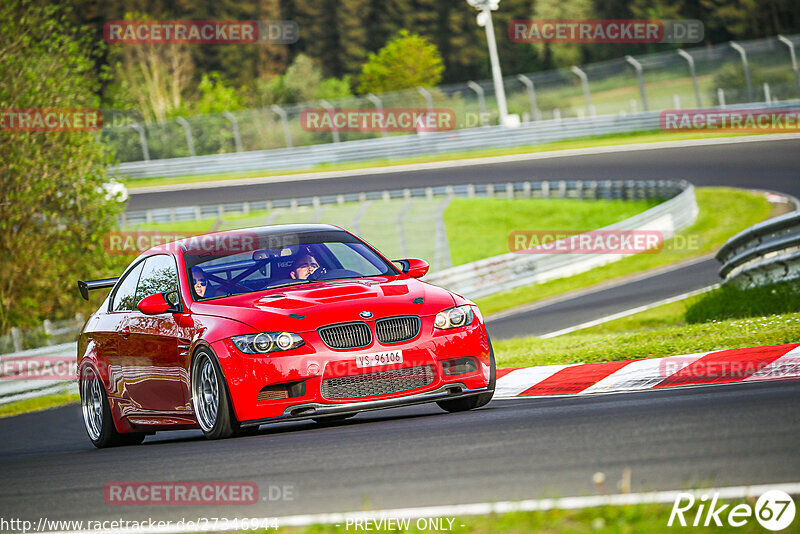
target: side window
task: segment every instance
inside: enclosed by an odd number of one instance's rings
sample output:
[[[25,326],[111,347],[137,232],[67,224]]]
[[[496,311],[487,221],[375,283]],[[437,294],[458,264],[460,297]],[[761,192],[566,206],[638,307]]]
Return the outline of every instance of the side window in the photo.
[[[115,312],[122,311],[130,311],[134,309],[137,302],[135,299],[136,290],[138,281],[143,268],[144,262],[141,262],[132,269],[118,285],[112,301],[111,310]]]
[[[138,288],[136,292],[136,303],[148,296],[156,293],[173,291],[177,291],[178,287],[178,282],[177,271],[174,260],[171,256],[163,255],[150,256],[146,261],[138,284]]]

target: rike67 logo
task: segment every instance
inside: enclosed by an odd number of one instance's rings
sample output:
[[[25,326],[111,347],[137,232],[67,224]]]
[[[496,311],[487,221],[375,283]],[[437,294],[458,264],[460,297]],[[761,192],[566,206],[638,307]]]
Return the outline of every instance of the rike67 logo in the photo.
[[[673,505],[668,521],[667,526],[721,527],[725,524],[735,527],[745,526],[754,517],[763,528],[773,531],[783,530],[791,525],[795,517],[796,508],[793,500],[785,491],[775,489],[767,491],[758,498],[754,507],[744,503],[733,506],[719,503],[720,494],[715,492],[709,499],[709,494],[702,494],[697,500],[692,493],[679,493]]]

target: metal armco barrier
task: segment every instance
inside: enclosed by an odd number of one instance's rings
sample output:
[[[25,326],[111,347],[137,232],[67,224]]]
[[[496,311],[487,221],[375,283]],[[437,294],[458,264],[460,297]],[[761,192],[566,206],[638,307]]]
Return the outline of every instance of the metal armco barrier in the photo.
[[[723,264],[718,274],[728,283],[733,283],[745,287],[758,286],[774,282],[786,281],[800,278],[800,211],[793,211],[755,225],[731,238],[717,253],[715,258]]]
[[[12,354],[0,355],[0,404],[12,402],[54,393],[77,393],[77,384],[74,379],[66,380],[59,380],[55,372],[49,373],[43,372],[40,378],[28,380],[20,379],[7,373],[7,369],[16,369],[17,365],[10,365],[3,360],[42,359],[33,366],[40,368],[47,364],[46,360],[50,358],[66,359],[69,357],[75,363],[77,356],[77,347],[75,342],[32,349]]]
[[[531,122],[512,129],[496,126],[369,139],[268,150],[122,163],[111,169],[112,174],[125,175],[132,178],[169,177],[192,175],[204,175],[288,169],[310,169],[319,164],[326,164],[400,158],[494,148],[514,147],[543,144],[561,140],[611,134],[659,130],[659,112],[649,112],[626,116],[612,115]],[[787,101],[782,103],[737,105],[736,109],[786,109],[796,107],[798,101]]]
[[[527,285],[578,274],[622,258],[624,254],[526,254],[509,252],[501,255],[444,270],[426,277],[425,281],[441,286],[469,298],[477,298]],[[692,224],[697,217],[698,211],[693,186],[687,182],[671,182],[679,192],[672,198],[644,212],[618,223],[605,227],[599,230],[652,230],[661,232],[665,240]]]
[[[375,200],[384,200],[445,197],[450,196],[467,198],[484,197],[507,198],[553,198],[638,200],[671,198],[682,190],[679,182],[667,180],[555,180],[479,184],[467,184],[431,187],[410,188],[308,197],[231,203],[129,211],[120,216],[119,222],[122,227],[145,223],[164,223],[222,217],[231,214],[247,214],[254,212],[281,209],[293,210],[297,208]]]

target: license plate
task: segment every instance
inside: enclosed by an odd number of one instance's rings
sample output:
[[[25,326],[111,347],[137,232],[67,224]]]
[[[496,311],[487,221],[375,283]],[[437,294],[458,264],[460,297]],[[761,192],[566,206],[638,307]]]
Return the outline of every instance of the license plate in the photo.
[[[402,350],[396,350],[394,351],[390,351],[356,356],[356,364],[358,368],[398,364],[403,362],[403,357]]]

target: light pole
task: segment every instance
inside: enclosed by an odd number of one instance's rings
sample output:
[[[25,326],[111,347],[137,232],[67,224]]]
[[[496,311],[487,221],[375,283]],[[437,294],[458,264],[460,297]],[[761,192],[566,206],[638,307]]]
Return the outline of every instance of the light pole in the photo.
[[[491,11],[498,9],[500,0],[467,0],[468,4],[480,11],[477,17],[477,22],[479,26],[485,27],[494,85],[501,125],[506,125],[508,113],[501,71],[491,15]]]

